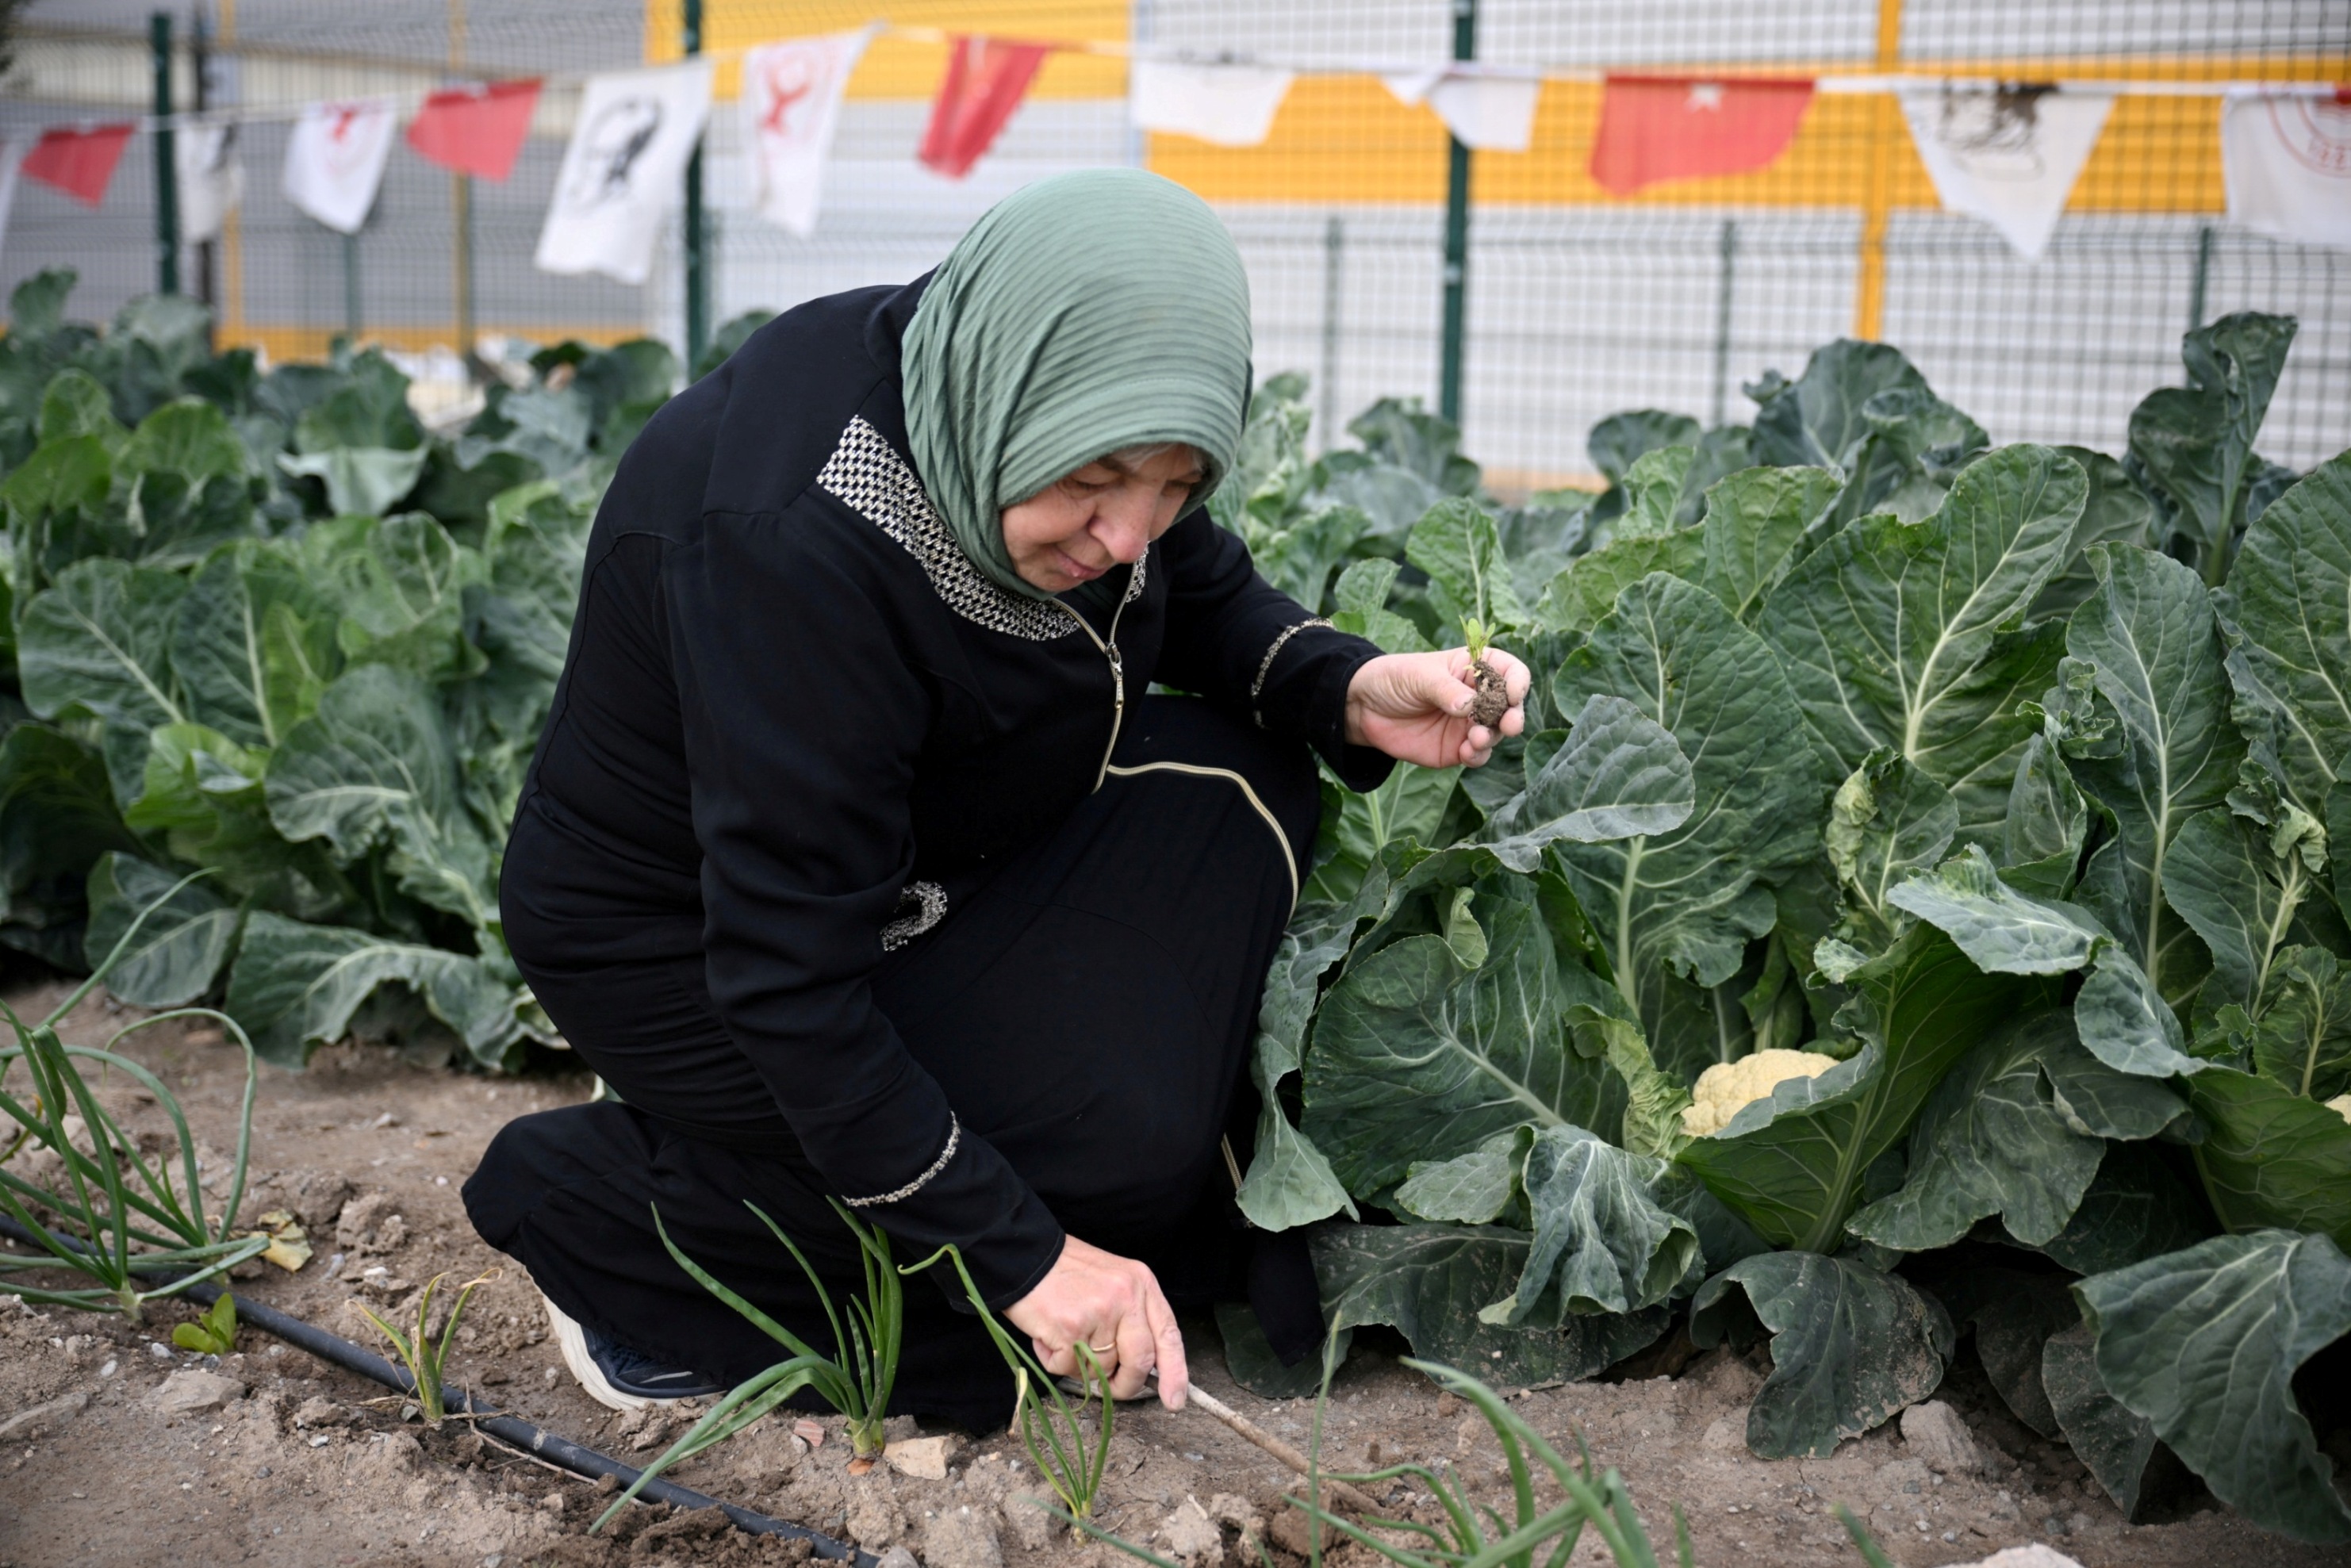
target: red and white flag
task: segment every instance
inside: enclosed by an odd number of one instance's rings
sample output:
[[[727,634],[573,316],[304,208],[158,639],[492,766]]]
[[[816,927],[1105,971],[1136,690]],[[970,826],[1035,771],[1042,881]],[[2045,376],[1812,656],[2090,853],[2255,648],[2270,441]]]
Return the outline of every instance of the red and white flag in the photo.
[[[591,77],[583,89],[578,116],[533,259],[540,270],[567,275],[597,272],[631,285],[646,282],[664,225],[681,200],[684,172],[703,132],[710,100],[713,63],[705,56],[682,64]]]
[[[85,129],[57,127],[44,131],[23,159],[21,173],[55,188],[88,206],[100,206],[113,174],[134,128],[125,122]]]
[[[918,152],[919,162],[949,178],[962,178],[985,153],[1019,104],[1050,47],[981,37],[955,36],[949,41],[946,69]]]
[[[835,134],[845,89],[876,27],[853,32],[789,40],[753,48],[743,57],[740,103],[742,141],[750,157],[753,209],[768,221],[803,238],[813,234],[821,196],[824,169]]]
[[[406,131],[406,141],[420,157],[457,172],[502,183],[508,177],[528,132],[541,85],[538,78],[471,85],[431,93]]]
[[[2224,102],[2221,125],[2222,159],[2229,219],[2258,233],[2293,242],[2351,249],[2351,88],[2338,89],[2333,98],[2247,95]]]
[[[1992,89],[1953,89],[1902,94],[1900,101],[1917,152],[1946,209],[1980,219],[1999,232],[2017,254],[2029,260],[2041,256],[2113,107],[2112,94],[2069,92],[2036,85]]]
[[[1624,196],[1659,182],[1747,172],[1768,165],[1781,155],[1793,136],[1811,99],[1813,85],[1807,79],[1715,79],[1611,76],[1607,80],[1589,171],[1597,184]]]
[[[363,225],[378,193],[396,128],[392,105],[381,99],[351,102],[320,102],[306,106],[289,135],[282,178],[283,192],[292,204],[326,226],[346,234],[356,234]]]

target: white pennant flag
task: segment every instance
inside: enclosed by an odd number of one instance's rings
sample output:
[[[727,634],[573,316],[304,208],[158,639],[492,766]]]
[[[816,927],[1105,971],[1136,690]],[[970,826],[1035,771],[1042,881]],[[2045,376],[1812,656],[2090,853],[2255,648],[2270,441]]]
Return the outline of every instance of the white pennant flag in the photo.
[[[1901,102],[1917,150],[1945,209],[1980,219],[1994,227],[2021,256],[2035,260],[2042,255],[2113,106],[2113,95],[2029,89],[1952,89],[1902,94]]]
[[[674,66],[592,77],[588,80],[534,258],[538,269],[559,274],[601,273],[625,283],[643,284],[649,276],[661,226],[682,198],[682,177],[707,117],[713,65],[706,57]]]
[[[289,137],[282,182],[285,195],[294,205],[326,226],[350,235],[361,229],[377,195],[396,129],[392,105],[380,100],[340,103],[325,102],[306,105]]]
[[[180,238],[192,245],[218,237],[228,214],[240,204],[244,187],[244,171],[235,148],[236,126],[230,122],[193,125],[181,130],[174,138],[174,159],[177,174]]]
[[[2351,248],[2351,100],[2276,95],[2232,98],[2222,107],[2221,146],[2229,218],[2257,233],[2292,242]]]
[[[18,180],[19,167],[31,144],[25,138],[0,138],[0,249],[5,249],[5,236]]]
[[[750,160],[754,209],[768,221],[803,238],[812,234],[816,224],[825,164],[835,133],[843,93],[857,63],[877,29],[872,26],[854,32],[781,42],[752,49],[743,57],[740,103],[742,140]]]
[[[1260,145],[1269,136],[1272,123],[1294,80],[1293,71],[1250,65],[1208,65],[1137,58],[1131,63],[1130,114],[1142,130],[1184,135],[1222,146],[1243,147]]]
[[[1529,149],[1541,84],[1538,78],[1432,70],[1385,75],[1382,79],[1395,96],[1408,106],[1426,101],[1457,141],[1479,151],[1523,152]]]

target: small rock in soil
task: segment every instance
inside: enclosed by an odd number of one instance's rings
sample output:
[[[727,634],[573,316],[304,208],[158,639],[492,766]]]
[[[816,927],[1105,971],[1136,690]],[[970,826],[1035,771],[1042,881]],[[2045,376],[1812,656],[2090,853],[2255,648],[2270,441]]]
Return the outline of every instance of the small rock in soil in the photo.
[[[342,1426],[351,1419],[350,1412],[329,1398],[321,1396],[309,1397],[295,1411],[294,1421],[298,1427],[320,1427]]]
[[[1003,1559],[991,1511],[965,1505],[941,1510],[925,1526],[924,1556],[930,1568],[1001,1568]]]
[[[1901,1416],[1901,1431],[1912,1455],[1934,1469],[1955,1475],[1976,1475],[1982,1468],[1981,1456],[1965,1422],[1950,1406],[1941,1401],[1929,1401],[1906,1408]]]
[[[184,1369],[175,1373],[148,1396],[150,1404],[168,1420],[186,1416],[219,1410],[246,1396],[247,1385],[233,1378],[196,1369]]]
[[[2038,1542],[2005,1549],[1970,1563],[1956,1565],[1956,1568],[2084,1568],[2076,1560]]]
[[[892,1468],[911,1478],[931,1480],[947,1479],[949,1463],[958,1445],[957,1440],[947,1436],[894,1439],[889,1442],[883,1457]]]
[[[1700,1446],[1707,1450],[1719,1452],[1738,1451],[1745,1447],[1745,1421],[1742,1416],[1733,1415],[1719,1417],[1708,1426],[1700,1438]]]
[[[877,1568],[921,1568],[912,1551],[904,1546],[894,1546],[880,1553]]]

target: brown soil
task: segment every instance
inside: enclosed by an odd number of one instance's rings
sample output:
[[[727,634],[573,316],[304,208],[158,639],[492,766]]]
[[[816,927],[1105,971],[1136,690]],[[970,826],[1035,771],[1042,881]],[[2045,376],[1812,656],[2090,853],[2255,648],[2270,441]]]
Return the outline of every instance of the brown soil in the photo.
[[[1473,725],[1496,730],[1510,706],[1507,682],[1502,674],[1482,657],[1472,662],[1471,672],[1477,692],[1469,716]]]
[[[168,1305],[144,1323],[0,1300],[0,1567],[238,1563],[475,1568],[628,1563],[748,1564],[799,1562],[800,1547],[737,1534],[714,1514],[638,1508],[607,1538],[582,1533],[608,1499],[591,1485],[463,1430],[424,1431],[385,1391],[246,1328],[237,1354],[216,1361],[172,1349],[169,1326],[193,1312]],[[1985,1475],[1937,1474],[1889,1425],[1821,1461],[1762,1462],[1746,1454],[1739,1437],[1759,1375],[1749,1363],[1719,1351],[1681,1364],[1679,1372],[1518,1395],[1519,1408],[1563,1444],[1583,1436],[1600,1465],[1622,1470],[1657,1543],[1669,1557],[1676,1504],[1687,1514],[1699,1564],[1769,1568],[1858,1561],[1829,1508],[1848,1503],[1907,1568],[1973,1561],[2000,1547],[2042,1539],[2089,1564],[2283,1568],[2351,1559],[2290,1544],[2210,1508],[2162,1526],[2128,1527],[2070,1456],[2007,1418],[1966,1351],[1944,1390],[1991,1463]],[[350,1302],[363,1299],[392,1317],[434,1273],[504,1264],[471,1234],[456,1192],[487,1140],[509,1116],[584,1098],[591,1082],[577,1071],[495,1081],[360,1045],[323,1051],[306,1074],[263,1069],[248,1215],[287,1207],[309,1220],[318,1256],[296,1275],[269,1269],[237,1290],[366,1344],[380,1343]],[[932,1568],[1105,1568],[1124,1559],[1059,1535],[1025,1499],[1042,1490],[1019,1445],[1001,1432],[958,1435],[946,1481],[914,1479],[884,1467],[852,1479],[841,1421],[811,1452],[794,1443],[788,1416],[676,1469],[681,1483],[880,1550],[903,1544]],[[1290,1479],[1277,1463],[1203,1414],[1122,1408],[1100,1514],[1107,1527],[1196,1568],[1242,1568],[1241,1534],[1265,1528]],[[453,1356],[452,1379],[546,1428],[640,1463],[660,1450],[684,1421],[617,1416],[590,1402],[562,1371],[529,1282],[508,1265],[474,1298]],[[1453,1465],[1499,1506],[1499,1453],[1481,1421],[1394,1360],[1396,1347],[1360,1351],[1333,1385],[1324,1449],[1342,1467],[1413,1459]],[[227,1147],[243,1072],[218,1037],[163,1025],[126,1043],[180,1094],[202,1138]],[[1243,1414],[1302,1447],[1312,1407],[1250,1396],[1226,1375],[1212,1323],[1188,1326],[1196,1378]],[[173,1374],[207,1368],[244,1386],[219,1407],[168,1417],[156,1395]],[[131,1015],[93,999],[61,1031],[69,1040],[99,1041]],[[100,1092],[133,1132],[161,1121],[118,1081]],[[1331,1554],[1333,1568],[1374,1568],[1370,1553],[1351,1545]],[[23,1013],[57,997],[55,987],[11,998]],[[1607,1561],[1588,1540],[1573,1563]]]

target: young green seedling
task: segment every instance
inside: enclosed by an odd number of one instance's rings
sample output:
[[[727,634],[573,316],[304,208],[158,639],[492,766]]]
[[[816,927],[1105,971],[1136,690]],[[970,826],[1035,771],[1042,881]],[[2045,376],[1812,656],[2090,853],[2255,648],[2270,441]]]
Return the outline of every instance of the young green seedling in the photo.
[[[181,1322],[172,1329],[172,1340],[182,1348],[200,1354],[225,1355],[234,1353],[238,1327],[235,1303],[232,1295],[224,1290],[210,1308],[194,1322]]]
[[[1474,724],[1494,730],[1510,706],[1505,676],[1484,657],[1490,646],[1491,632],[1482,621],[1472,615],[1462,622],[1466,648],[1471,662],[1471,672],[1477,693],[1469,716]]]
[[[250,1040],[237,1021],[212,1009],[189,1008],[157,1014],[117,1031],[103,1048],[67,1044],[55,1030],[123,956],[145,922],[194,877],[189,877],[143,909],[93,973],[39,1023],[30,1025],[0,1001],[15,1040],[0,1048],[0,1113],[18,1126],[9,1155],[31,1142],[57,1155],[61,1175],[44,1184],[0,1166],[0,1210],[33,1236],[43,1255],[0,1253],[0,1275],[57,1270],[81,1274],[92,1286],[59,1289],[11,1282],[10,1290],[28,1301],[120,1313],[138,1322],[146,1302],[179,1293],[267,1249],[269,1237],[232,1233],[246,1177],[258,1065]],[[217,1025],[244,1050],[246,1078],[225,1202],[216,1219],[207,1215],[194,1137],[176,1097],[153,1071],[110,1049],[133,1032],[179,1019],[202,1019]],[[173,1125],[172,1145],[152,1164],[91,1091],[81,1063],[124,1073],[152,1098]],[[7,1082],[17,1061],[24,1062],[30,1089],[21,1096]],[[158,1282],[152,1271],[183,1270],[178,1277]]]
[[[438,1274],[427,1282],[418,1300],[413,1333],[404,1333],[363,1306],[360,1310],[390,1342],[412,1377],[418,1404],[425,1420],[436,1428],[446,1416],[443,1375],[448,1354],[468,1299],[475,1289],[497,1276],[499,1270],[492,1269],[463,1285],[436,1341],[430,1333],[431,1304],[437,1287],[448,1274]]]
[[[814,1287],[832,1330],[837,1354],[828,1357],[712,1276],[670,1240],[655,1206],[653,1220],[670,1255],[692,1278],[794,1354],[733,1388],[687,1432],[645,1469],[590,1528],[594,1534],[660,1472],[734,1437],[803,1388],[810,1388],[848,1419],[855,1463],[868,1468],[886,1445],[883,1428],[899,1357],[903,1330],[903,1287],[885,1233],[863,1223],[837,1201],[832,1206],[858,1241],[866,1288],[864,1299],[851,1298],[846,1330],[821,1280],[796,1244],[763,1210],[746,1203],[793,1256]]]
[[[1007,1332],[986,1303],[956,1247],[951,1245],[902,1271],[910,1274],[930,1268],[943,1257],[951,1261],[970,1302],[1016,1379],[1016,1418],[1025,1448],[1063,1506],[1063,1518],[1081,1526],[1090,1516],[1102,1479],[1114,1424],[1114,1402],[1111,1396],[1109,1375],[1083,1341],[1072,1347],[1080,1364],[1081,1394],[1073,1408],[1056,1379]],[[1078,1416],[1089,1398],[1099,1401],[1098,1432],[1090,1438]],[[1042,1397],[1050,1397],[1053,1407],[1046,1409]]]

